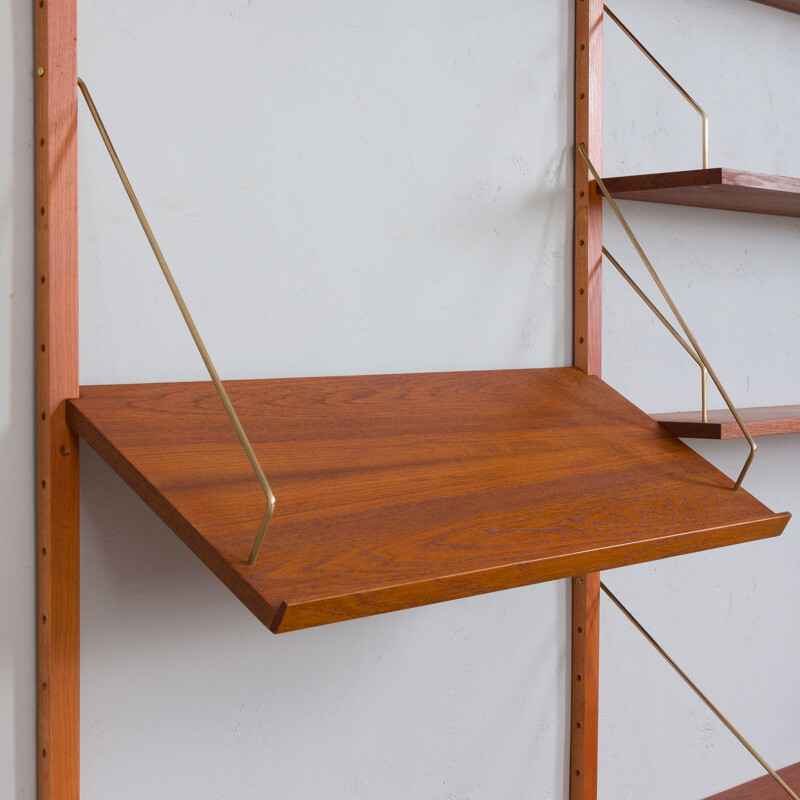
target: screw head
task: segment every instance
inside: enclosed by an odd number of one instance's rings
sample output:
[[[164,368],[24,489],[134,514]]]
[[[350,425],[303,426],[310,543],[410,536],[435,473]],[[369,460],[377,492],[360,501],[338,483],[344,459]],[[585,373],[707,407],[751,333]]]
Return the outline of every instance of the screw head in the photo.
[[[43,67],[39,67],[37,71],[38,76],[41,77],[44,75],[44,71],[45,72]]]

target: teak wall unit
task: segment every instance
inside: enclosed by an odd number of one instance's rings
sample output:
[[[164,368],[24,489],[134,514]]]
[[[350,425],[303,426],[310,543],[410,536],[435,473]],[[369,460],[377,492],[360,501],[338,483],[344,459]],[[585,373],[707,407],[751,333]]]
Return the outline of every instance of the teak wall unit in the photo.
[[[265,625],[278,632],[564,577],[573,583],[570,800],[595,800],[597,792],[598,630],[599,570],[781,534],[790,516],[771,512],[664,429],[600,381],[602,201],[576,151],[574,191],[574,368],[229,382],[228,388],[283,508],[292,514],[276,514],[257,564],[246,563],[251,539],[263,509],[263,498],[209,382],[79,388],[77,292],[77,140],[76,2],[35,0],[36,82],[39,492],[39,800],[79,799],[79,656],[78,439],[83,437]],[[602,1],[575,0],[575,136],[599,168],[602,164]],[[196,459],[197,447],[213,441],[213,458]],[[283,458],[288,443],[296,456],[290,473]],[[322,503],[334,490],[338,499],[334,509]],[[483,507],[468,501],[482,489]],[[609,459],[606,445],[613,439],[616,453]],[[348,478],[337,469],[346,460]],[[326,537],[317,533],[324,518]]]

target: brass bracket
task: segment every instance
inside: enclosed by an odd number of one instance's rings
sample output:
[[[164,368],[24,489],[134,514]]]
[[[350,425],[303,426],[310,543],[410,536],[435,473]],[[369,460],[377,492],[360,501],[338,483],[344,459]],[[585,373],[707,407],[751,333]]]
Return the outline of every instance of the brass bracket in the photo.
[[[251,566],[255,563],[265,534],[273,513],[275,504],[275,497],[261,467],[257,457],[236,413],[229,396],[221,381],[168,266],[156,239],[141,207],[85,83],[78,77],[78,85],[136,214],[197,348],[260,485],[267,499],[267,507],[254,541],[248,561]]]
[[[713,713],[728,729],[789,796],[794,800],[800,800],[798,796],[723,714],[665,651],[644,627],[608,588],[602,581],[599,587],[639,632],[667,662],[670,666],[684,681]]]
[[[631,229],[617,204],[611,195],[586,152],[584,144],[579,143],[578,151],[592,173],[602,194],[609,204],[641,259],[689,341],[696,358],[713,381],[750,446],[750,452],[733,488],[735,490],[740,487],[756,453],[756,444],[748,429],[708,361],[698,343]],[[666,321],[660,313],[656,312],[658,317],[671,331],[686,349],[691,352],[689,346]],[[637,293],[644,299],[644,294],[637,286]],[[624,273],[629,283],[635,285],[632,279]],[[612,257],[612,264],[621,269]],[[654,306],[648,300],[648,306],[654,310]],[[705,395],[705,380],[703,386]],[[603,248],[604,254],[608,252]]]
[[[701,107],[637,38],[605,4],[603,10],[617,25],[683,97],[701,116],[702,126],[702,169],[708,169],[708,118],[705,111]]]

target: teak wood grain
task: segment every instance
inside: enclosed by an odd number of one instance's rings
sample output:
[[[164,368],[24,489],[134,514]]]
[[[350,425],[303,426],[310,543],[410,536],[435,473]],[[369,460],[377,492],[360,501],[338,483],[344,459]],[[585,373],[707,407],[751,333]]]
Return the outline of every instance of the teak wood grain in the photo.
[[[69,423],[273,632],[291,630],[574,575],[780,534],[790,515],[773,513],[744,491],[732,492],[731,481],[598,379],[571,368],[552,369],[241,381],[226,385],[275,493],[278,503],[259,562],[251,567],[245,562],[266,502],[210,382],[82,387],[80,399],[69,403]]]
[[[706,800],[785,800],[788,796],[785,792],[769,774],[751,781],[706,798]],[[796,793],[800,793],[800,762],[777,771],[781,777]]]
[[[37,409],[38,464],[35,489],[38,496],[38,763],[38,796],[40,800],[79,800],[79,597],[78,439],[67,426],[65,400],[78,395],[78,273],[76,0],[34,3],[35,59],[30,75],[35,85],[36,210],[36,273],[31,277],[37,288]]]
[[[676,436],[683,438],[721,439],[744,438],[741,430],[728,409],[708,411],[708,421],[703,423],[701,412],[681,412],[653,415],[654,419]],[[740,414],[752,436],[762,436],[800,433],[800,405],[757,407],[739,409]]]
[[[748,212],[783,216],[800,217],[800,179],[721,168],[705,169],[604,178],[604,182],[612,196],[619,199]]]

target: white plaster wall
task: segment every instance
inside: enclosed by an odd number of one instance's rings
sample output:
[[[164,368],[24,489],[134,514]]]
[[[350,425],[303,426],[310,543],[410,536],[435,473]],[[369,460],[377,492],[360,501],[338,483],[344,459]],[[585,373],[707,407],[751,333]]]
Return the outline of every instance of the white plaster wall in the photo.
[[[571,18],[567,3],[421,2],[174,0],[131,3],[80,1],[79,63],[220,371],[229,378],[559,365],[570,361]],[[567,787],[568,586],[559,582],[279,636],[268,633],[88,448],[82,448],[82,773],[84,798],[281,798],[294,799],[563,798]],[[0,471],[0,797],[34,797],[34,428],[33,423],[32,34],[28,3],[0,0],[1,115],[0,120]],[[622,570],[605,578],[778,766],[800,759],[800,738],[791,724],[800,706],[794,667],[799,651],[796,526],[782,539]],[[800,230],[795,220],[625,205],[738,403],[797,402],[798,284],[791,255]],[[708,9],[680,0],[645,6],[628,1],[614,9],[674,67],[712,116],[712,163],[800,175],[793,63],[800,19],[741,0],[718,0]],[[84,383],[200,379],[203,369],[88,117],[81,108],[81,370]],[[702,798],[758,772],[616,614],[603,607],[601,798]],[[695,166],[699,127],[620,35],[607,33],[606,173]],[[696,406],[696,370],[613,275],[606,273],[605,378],[650,412]],[[775,509],[793,509],[797,493],[797,440],[774,438],[762,442],[748,487]],[[736,443],[704,445],[704,453],[733,475],[745,450]],[[609,218],[608,242],[623,248]]]

